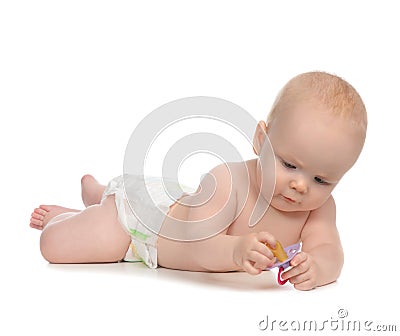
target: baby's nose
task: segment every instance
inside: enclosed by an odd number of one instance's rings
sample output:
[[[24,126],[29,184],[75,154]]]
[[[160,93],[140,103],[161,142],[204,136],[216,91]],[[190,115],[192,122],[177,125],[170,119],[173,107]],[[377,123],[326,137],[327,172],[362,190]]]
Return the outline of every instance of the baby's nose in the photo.
[[[290,181],[290,187],[298,192],[303,194],[307,192],[307,185],[304,179],[299,178],[299,179],[294,180]]]

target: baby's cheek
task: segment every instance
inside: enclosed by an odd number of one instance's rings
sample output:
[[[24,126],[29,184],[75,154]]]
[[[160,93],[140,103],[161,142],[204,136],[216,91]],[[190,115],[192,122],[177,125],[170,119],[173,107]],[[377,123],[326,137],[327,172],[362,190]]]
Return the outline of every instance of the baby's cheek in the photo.
[[[316,209],[321,207],[328,200],[331,195],[332,188],[327,188],[324,190],[319,190],[323,187],[322,186],[317,189],[311,190],[310,195],[312,195],[308,201],[308,206],[312,209]]]

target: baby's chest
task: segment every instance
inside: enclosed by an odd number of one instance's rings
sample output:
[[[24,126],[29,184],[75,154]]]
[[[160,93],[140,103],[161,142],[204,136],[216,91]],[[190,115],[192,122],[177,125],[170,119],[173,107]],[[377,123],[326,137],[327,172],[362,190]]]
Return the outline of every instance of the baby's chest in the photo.
[[[296,243],[300,241],[301,232],[308,217],[309,212],[289,212],[285,213],[277,210],[271,207],[261,212],[264,215],[258,215],[260,219],[254,226],[249,226],[249,219],[251,219],[253,207],[251,206],[245,206],[234,222],[230,226],[227,233],[233,235],[243,235],[255,232],[260,232],[265,231],[270,233],[284,245],[282,246],[287,246]]]

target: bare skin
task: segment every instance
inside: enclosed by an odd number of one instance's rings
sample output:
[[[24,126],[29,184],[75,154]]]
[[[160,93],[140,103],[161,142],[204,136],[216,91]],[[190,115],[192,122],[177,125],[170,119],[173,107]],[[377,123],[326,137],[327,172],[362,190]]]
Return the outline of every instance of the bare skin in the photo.
[[[302,251],[291,262],[292,269],[283,274],[283,279],[288,279],[297,289],[308,290],[335,281],[339,275],[343,264],[343,253],[335,218],[335,204],[331,193],[342,177],[356,161],[363,144],[363,133],[345,120],[332,116],[323,105],[311,100],[305,100],[293,105],[294,112],[288,109],[280,114],[271,126],[262,121],[258,125],[254,138],[254,148],[260,158],[248,161],[244,164],[231,164],[228,169],[222,165],[212,170],[217,186],[215,196],[206,205],[189,210],[187,221],[196,221],[211,217],[223,207],[227,222],[233,221],[225,230],[210,239],[191,243],[177,242],[159,238],[159,263],[166,267],[204,271],[219,271],[242,270],[254,275],[258,274],[273,262],[273,257],[265,242],[274,247],[276,238],[285,246],[302,241]],[[249,219],[253,210],[257,208],[256,200],[259,195],[268,194],[267,190],[261,188],[262,180],[268,181],[268,171],[260,170],[274,160],[276,169],[275,188],[269,207],[257,225],[249,227]],[[274,152],[261,153],[265,139],[265,133],[269,136]],[[249,194],[248,187],[245,170],[249,171],[250,181]],[[230,197],[229,191],[232,187],[235,197]],[[208,189],[206,180],[202,189]],[[233,177],[231,185],[230,173]]]
[[[49,221],[58,215],[71,212],[76,213],[80,212],[80,210],[68,208],[56,205],[41,205],[37,208],[35,208],[33,213],[31,214],[30,225],[33,228],[41,230],[46,226]],[[91,205],[100,204],[101,198],[105,188],[105,186],[100,184],[93,176],[87,174],[82,177],[81,182],[81,194],[82,200],[86,208]]]
[[[315,117],[310,106],[299,106],[305,110],[302,117],[310,116],[309,128],[299,135],[295,131],[299,122],[287,120],[268,129],[261,121],[255,135],[254,149],[260,154],[266,132],[280,157],[275,157],[277,170],[275,191],[270,206],[255,226],[249,227],[249,218],[256,205],[256,200],[263,191],[260,187],[260,165],[263,160],[273,160],[263,157],[241,163],[229,164],[229,171],[225,165],[218,166],[210,172],[215,178],[217,185],[214,197],[202,206],[191,208],[176,203],[172,205],[162,228],[158,243],[158,265],[169,268],[196,271],[222,271],[243,270],[255,276],[275,261],[274,256],[265,243],[274,247],[277,238],[284,246],[303,241],[303,251],[292,260],[292,268],[285,276],[300,289],[310,289],[334,281],[340,273],[343,256],[339,236],[336,229],[334,203],[330,193],[339,179],[355,161],[359,148],[355,145],[351,148],[348,143],[357,143],[355,134],[343,123],[334,124],[328,119],[322,123],[320,132],[331,135],[334,139],[327,137],[326,144],[331,152],[320,149],[307,155],[300,156],[305,168],[300,170],[281,162],[283,156],[293,157],[286,153],[302,140],[305,147],[321,145],[322,141],[316,142],[312,136],[308,139],[304,135],[319,130],[311,122]],[[45,259],[54,263],[114,262],[123,259],[130,243],[130,238],[119,223],[114,198],[110,196],[100,203],[103,187],[91,175],[82,178],[82,198],[87,208],[81,211],[55,206],[41,206],[32,213],[31,226],[44,229],[41,238],[41,251]],[[179,242],[163,238],[163,234],[175,218],[189,222],[211,218],[223,208],[222,217],[218,220],[228,224],[223,231],[208,239],[195,242]],[[332,182],[325,185],[316,184],[313,173],[326,172],[322,153],[326,152],[326,166],[332,165],[329,161],[335,148],[330,145],[336,143],[338,154],[334,155],[336,167],[325,179]],[[215,186],[206,178],[202,180],[201,190],[205,192]],[[347,156],[343,155],[344,148],[349,152]]]
[[[55,217],[65,213],[77,213],[81,210],[72,209],[56,205],[40,205],[39,207],[34,209],[34,211],[31,215],[30,224],[31,227],[42,231],[49,221]]]
[[[92,175],[87,174],[82,177],[81,182],[81,190],[82,190],[81,194],[82,200],[85,206],[86,207],[97,204],[100,204],[101,199],[104,191],[106,187],[98,182]]]
[[[346,120],[330,114],[325,106],[309,97],[287,106],[269,126],[263,121],[259,122],[254,137],[253,148],[258,157],[244,162],[223,164],[212,169],[202,181],[197,193],[181,197],[189,204],[203,204],[192,207],[176,203],[171,206],[162,226],[158,243],[158,265],[167,268],[195,271],[221,272],[240,270],[255,275],[274,263],[275,259],[267,244],[274,248],[277,239],[285,246],[302,241],[302,251],[291,262],[292,269],[283,274],[283,279],[288,279],[297,289],[308,290],[335,281],[339,276],[343,263],[343,252],[335,221],[335,204],[331,193],[345,173],[352,167],[361,151],[365,135]],[[130,243],[130,237],[119,223],[113,195],[101,201],[104,187],[91,176],[87,175],[82,178],[82,200],[87,208],[82,211],[55,206],[43,205],[33,211],[30,223],[31,227],[42,230],[40,244],[42,255],[51,263],[74,263],[115,262],[123,259]],[[202,222],[218,229],[218,233],[204,240],[184,242],[165,238],[173,228],[176,219],[186,222]],[[274,151],[265,151],[266,133],[270,140]],[[256,223],[251,222],[253,212],[260,214]],[[210,194],[214,195],[206,202],[197,202]],[[271,162],[276,173],[271,181]],[[271,184],[275,187],[270,196]]]
[[[83,263],[116,262],[124,258],[130,243],[130,238],[118,222],[117,213],[113,195],[101,202],[101,196],[105,186],[100,185],[92,176],[85,175],[82,179],[82,199],[87,208],[81,211],[52,205],[42,205],[34,210],[30,222],[31,227],[43,230],[41,235],[40,246],[42,254],[46,260],[52,263]]]

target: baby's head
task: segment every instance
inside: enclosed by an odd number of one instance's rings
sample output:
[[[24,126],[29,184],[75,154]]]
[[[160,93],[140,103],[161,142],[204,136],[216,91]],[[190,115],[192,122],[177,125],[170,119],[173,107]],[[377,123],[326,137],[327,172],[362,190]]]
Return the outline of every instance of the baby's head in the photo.
[[[361,98],[355,89],[348,83],[339,77],[321,72],[309,72],[297,76],[289,81],[279,93],[268,116],[267,123],[260,121],[257,127],[254,137],[254,151],[259,157],[257,168],[257,179],[260,185],[263,180],[268,181],[265,169],[272,160],[271,153],[266,150],[269,146],[263,146],[267,134],[274,150],[276,165],[275,189],[271,203],[273,207],[285,211],[304,211],[313,210],[320,207],[329,197],[334,188],[346,172],[353,166],[361,152],[365,140],[367,125],[367,117],[365,107]],[[265,186],[264,181],[263,183],[262,194]]]

